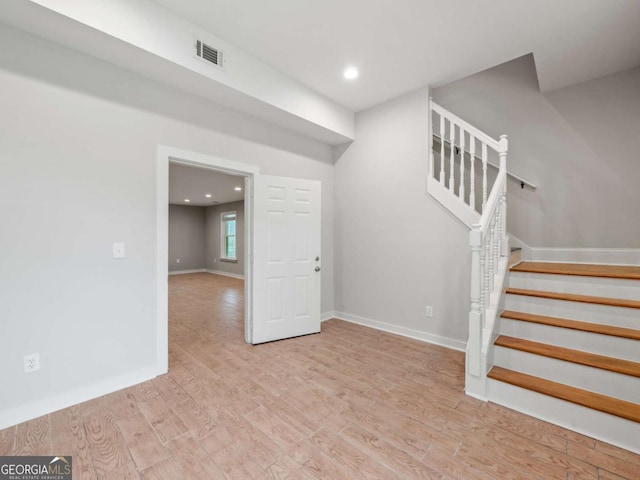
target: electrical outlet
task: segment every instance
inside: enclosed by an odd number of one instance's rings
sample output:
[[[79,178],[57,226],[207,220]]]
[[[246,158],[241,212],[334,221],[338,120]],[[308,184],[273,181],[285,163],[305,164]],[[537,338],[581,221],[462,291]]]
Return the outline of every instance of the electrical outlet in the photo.
[[[429,305],[426,305],[425,315],[429,318],[432,318],[434,313],[433,306]]]
[[[176,259],[176,263],[179,264],[180,263],[180,259],[178,259],[180,258]]]
[[[24,356],[24,373],[26,374],[35,372],[39,370],[40,368],[39,353],[27,355]]]

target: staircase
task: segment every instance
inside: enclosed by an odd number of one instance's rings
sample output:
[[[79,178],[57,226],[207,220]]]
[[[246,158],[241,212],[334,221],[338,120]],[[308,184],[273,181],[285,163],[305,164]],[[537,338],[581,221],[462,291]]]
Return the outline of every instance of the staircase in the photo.
[[[529,246],[510,254],[510,239],[507,233],[507,176],[516,178],[522,186],[537,187],[507,171],[508,140],[504,135],[496,140],[430,100],[429,169],[427,179],[428,193],[469,229],[470,262],[470,305],[466,351],[465,393],[483,400],[489,400],[640,454],[640,267],[559,263],[521,262],[533,255]]]
[[[504,308],[500,316],[497,329],[498,335],[494,342],[493,365],[488,375],[486,399],[640,453],[640,267],[524,262],[510,268]]]

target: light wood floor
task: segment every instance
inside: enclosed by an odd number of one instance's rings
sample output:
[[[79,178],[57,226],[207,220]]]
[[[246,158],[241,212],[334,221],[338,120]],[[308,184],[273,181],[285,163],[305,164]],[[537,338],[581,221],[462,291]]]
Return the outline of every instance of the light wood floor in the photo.
[[[206,273],[170,277],[170,373],[152,381],[0,431],[0,454],[73,455],[75,480],[88,478],[121,479],[346,479],[640,479],[640,456],[495,405],[483,403],[463,395],[464,354],[336,320],[325,322],[321,334],[256,346],[244,345],[242,332],[243,282]]]

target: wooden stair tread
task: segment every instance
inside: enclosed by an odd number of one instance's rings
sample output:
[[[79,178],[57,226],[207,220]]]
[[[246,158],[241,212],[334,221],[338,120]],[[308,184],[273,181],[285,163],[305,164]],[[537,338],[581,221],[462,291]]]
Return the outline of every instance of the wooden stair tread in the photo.
[[[578,302],[613,306],[640,309],[640,301],[636,300],[622,299],[575,294],[534,290],[511,288],[507,288],[505,292],[510,294],[537,297],[541,298],[554,299]]]
[[[508,336],[500,335],[494,343],[497,346],[509,348],[556,359],[610,371],[631,376],[640,377],[640,363],[606,356],[542,343],[532,341]]]
[[[559,263],[541,262],[523,262],[511,268],[511,271],[547,274],[554,274],[584,276],[597,277],[640,280],[640,267],[636,266],[608,265],[584,264]]]
[[[606,325],[548,316],[506,310],[502,312],[501,317],[516,320],[576,330],[636,340],[640,340],[640,330],[614,326]]]
[[[590,408],[596,410],[640,423],[640,405],[593,392],[565,385],[548,380],[514,371],[500,367],[494,366],[487,375],[490,378],[546,395]]]

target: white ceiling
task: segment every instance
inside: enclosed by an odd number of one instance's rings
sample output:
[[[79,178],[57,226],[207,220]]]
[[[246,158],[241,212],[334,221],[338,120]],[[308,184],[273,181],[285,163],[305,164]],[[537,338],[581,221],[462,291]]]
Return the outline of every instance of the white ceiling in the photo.
[[[640,65],[640,1],[634,0],[328,0],[154,0],[172,11],[234,44],[347,108],[358,111],[425,85],[438,86],[532,52],[536,61],[541,89],[547,91],[625,70]],[[347,64],[359,67],[361,74],[356,82],[348,82],[341,75]]]
[[[244,200],[244,177],[225,174],[213,170],[172,163],[169,166],[169,204],[196,206],[207,206]],[[235,186],[242,187],[242,191],[234,191]],[[212,198],[207,198],[205,194],[211,194]],[[183,200],[190,199],[188,203]]]

